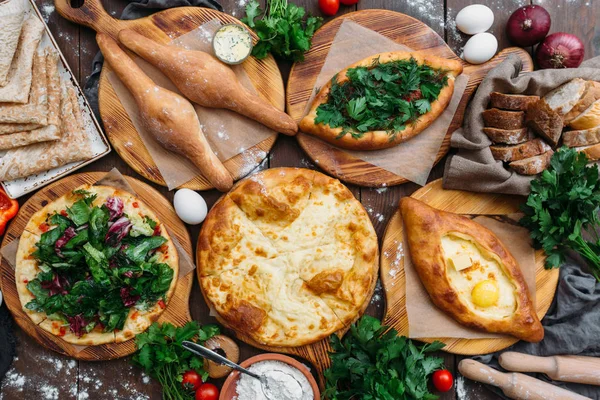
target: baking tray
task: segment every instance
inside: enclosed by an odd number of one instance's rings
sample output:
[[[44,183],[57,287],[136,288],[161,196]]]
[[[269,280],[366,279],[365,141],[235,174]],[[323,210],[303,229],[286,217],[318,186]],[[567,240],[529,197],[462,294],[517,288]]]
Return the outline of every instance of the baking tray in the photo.
[[[79,104],[82,114],[85,129],[91,139],[93,155],[93,158],[83,161],[75,162],[56,168],[20,179],[2,182],[1,184],[10,198],[17,198],[38,189],[79,169],[107,155],[111,150],[109,143],[91,109],[73,73],[68,65],[64,56],[49,29],[39,10],[33,1],[29,0],[28,3],[30,8],[27,11],[27,16],[36,16],[44,23],[45,31],[37,51],[45,48],[52,47],[58,52],[60,61],[58,67],[59,73],[62,79],[71,81],[77,93]]]

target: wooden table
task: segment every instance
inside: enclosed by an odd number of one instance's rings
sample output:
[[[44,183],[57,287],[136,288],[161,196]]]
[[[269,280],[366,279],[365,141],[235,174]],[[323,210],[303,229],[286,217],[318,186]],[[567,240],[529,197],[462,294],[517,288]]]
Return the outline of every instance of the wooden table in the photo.
[[[41,347],[21,331],[17,330],[18,343],[16,360],[1,385],[0,399],[86,399],[103,400],[127,399],[136,400],[161,398],[159,385],[130,365],[128,359],[105,362],[81,362],[57,355]],[[495,21],[492,31],[499,39],[501,48],[508,46],[504,33],[506,20],[513,10],[531,2],[522,0],[361,0],[356,6],[341,7],[340,13],[370,8],[383,8],[402,12],[424,21],[443,37],[458,55],[467,38],[456,30],[452,22],[458,11],[473,2],[487,4],[495,13]],[[38,5],[75,75],[83,84],[91,72],[92,60],[98,50],[93,31],[66,21],[55,12],[52,0],[35,0]],[[600,15],[600,2],[596,0],[531,0],[535,4],[542,4],[552,15],[552,32],[565,31],[578,35],[586,44],[586,59],[600,54],[600,28],[594,26]],[[408,195],[418,188],[414,183],[381,190],[350,187],[367,209],[380,239],[387,223],[401,197]],[[286,166],[316,168],[297,145],[295,139],[281,135],[262,168]],[[451,391],[441,396],[442,399],[494,399],[498,397],[484,386],[459,377],[457,384]],[[82,171],[107,171],[116,166],[124,174],[140,177],[120,159],[115,151],[110,155],[86,167]],[[209,316],[198,286],[195,281],[190,306],[193,318],[203,323],[214,322]],[[244,5],[248,0],[220,0],[226,12],[238,17],[244,16]],[[381,318],[383,310],[382,292],[379,287],[367,312]],[[118,16],[127,2],[122,0],[103,0],[104,6],[113,15]],[[306,7],[309,12],[319,15],[318,0],[289,0]],[[457,364],[462,358],[440,352],[445,359],[447,367],[456,375]],[[241,344],[242,360],[260,352],[249,346]],[[220,195],[215,191],[202,193],[210,207]],[[444,164],[443,160],[431,173],[430,180],[441,177]],[[189,227],[194,244],[198,236],[199,227]],[[171,200],[173,193],[157,185],[153,185]],[[280,64],[285,79],[291,65]]]

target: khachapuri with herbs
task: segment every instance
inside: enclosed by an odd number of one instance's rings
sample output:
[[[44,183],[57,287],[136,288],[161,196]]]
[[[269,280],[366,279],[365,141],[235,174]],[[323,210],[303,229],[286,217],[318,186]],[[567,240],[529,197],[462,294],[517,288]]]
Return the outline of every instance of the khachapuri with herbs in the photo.
[[[301,131],[318,137],[339,147],[352,150],[375,150],[389,148],[406,141],[420,133],[432,124],[447,107],[453,95],[455,78],[462,73],[462,65],[460,61],[441,58],[418,52],[404,52],[398,51],[378,54],[367,58],[348,67],[337,74],[326,84],[320,90],[314,99],[309,112],[300,122]]]
[[[367,213],[349,190],[337,180],[312,170],[291,168],[277,168],[260,172],[240,182],[216,203],[204,223],[199,240],[198,269],[203,295],[222,323],[235,331],[239,336],[264,345],[284,347],[294,347],[316,342],[350,325],[364,310],[374,290],[378,271],[378,245],[376,235]]]
[[[145,204],[130,193],[108,186],[84,185],[48,204],[31,217],[20,239],[16,258],[15,277],[18,294],[24,311],[36,325],[70,343],[81,345],[95,345],[125,341],[146,330],[164,311],[176,286],[179,264],[177,251],[165,227]]]

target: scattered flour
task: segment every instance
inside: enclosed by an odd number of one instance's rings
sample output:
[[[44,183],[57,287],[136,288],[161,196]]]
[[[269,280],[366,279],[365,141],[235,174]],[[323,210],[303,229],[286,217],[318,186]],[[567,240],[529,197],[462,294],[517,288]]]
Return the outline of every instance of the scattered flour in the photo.
[[[381,301],[383,297],[383,288],[380,280],[378,278],[376,285],[373,296],[372,296],[370,304],[377,304],[378,308],[383,306],[383,302],[381,302]]]
[[[40,9],[40,11],[44,20],[47,24],[51,15],[55,12],[55,8],[53,4],[54,3],[45,3]]]

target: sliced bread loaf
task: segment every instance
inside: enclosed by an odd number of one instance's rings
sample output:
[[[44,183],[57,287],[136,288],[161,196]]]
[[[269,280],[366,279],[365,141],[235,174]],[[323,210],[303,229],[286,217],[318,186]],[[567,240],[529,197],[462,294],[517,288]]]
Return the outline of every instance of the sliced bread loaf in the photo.
[[[484,121],[484,126],[492,128],[505,129],[509,130],[514,129],[520,129],[525,127],[525,113],[522,111],[507,111],[493,108],[484,111],[482,114]]]
[[[509,165],[513,170],[519,174],[526,175],[534,175],[543,172],[548,166],[550,162],[552,156],[554,152],[551,150],[545,151],[545,153],[535,156],[517,161],[511,162]]]
[[[536,133],[548,141],[548,142],[553,148],[557,145],[561,136],[563,127],[563,117],[551,109],[543,99],[541,99],[530,106],[527,111],[526,118],[527,125]]]
[[[489,146],[494,159],[506,162],[516,161],[539,155],[551,149],[540,137],[527,142],[515,145],[505,146],[495,145]]]
[[[587,81],[580,78],[576,78],[554,89],[542,97],[542,99],[549,107],[552,110],[563,116],[570,112],[572,109],[579,101],[585,93],[587,86]]]
[[[523,111],[527,110],[528,106],[534,103],[539,100],[539,96],[532,96],[513,94],[505,94],[497,92],[492,92],[490,95],[491,107],[507,110],[518,111]]]
[[[582,113],[591,105],[596,101],[600,99],[600,83],[595,81],[586,81],[586,89],[584,93],[580,99],[571,110],[564,117],[564,124],[567,125],[568,124]]]
[[[569,147],[576,147],[592,145],[600,142],[600,127],[590,129],[586,130],[581,130],[567,131],[563,133],[563,144]]]
[[[600,126],[600,100],[595,100],[588,108],[575,118],[568,124],[570,128],[577,130],[582,130],[591,129],[595,127]]]
[[[483,128],[483,131],[494,144],[507,144],[512,145],[522,143],[531,140],[535,138],[534,134],[527,128],[516,129],[512,130],[508,130],[493,128]]]
[[[581,147],[577,148],[578,151],[585,154],[588,158],[588,161],[591,162],[600,160],[600,144],[593,144],[595,145]]]

